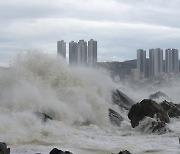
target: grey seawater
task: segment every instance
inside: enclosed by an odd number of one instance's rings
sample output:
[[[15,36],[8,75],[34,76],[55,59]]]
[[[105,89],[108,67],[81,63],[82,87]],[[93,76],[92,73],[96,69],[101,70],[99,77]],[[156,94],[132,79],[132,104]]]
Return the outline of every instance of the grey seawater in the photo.
[[[131,128],[127,122],[123,124],[122,128],[101,128],[95,125],[85,126],[81,127],[71,130],[71,134],[65,137],[63,141],[59,140],[54,141],[57,143],[50,143],[36,142],[32,144],[18,145],[11,145],[11,152],[15,154],[19,154],[28,153],[26,154],[39,153],[46,154],[50,152],[51,149],[55,147],[63,150],[67,150],[71,151],[76,154],[84,154],[82,153],[91,154],[111,154],[112,152],[117,153],[122,150],[128,150],[135,154],[170,154],[170,153],[174,154],[178,154],[180,149],[179,141],[177,136],[179,132],[175,132],[169,133],[163,135],[149,134],[143,134],[143,132],[140,132]],[[170,128],[175,131],[180,128],[180,123],[179,119],[174,119],[173,123],[169,124]]]
[[[169,126],[174,132],[162,135],[148,134],[137,129],[132,129],[126,112],[111,104],[111,91],[115,89],[123,86],[112,81],[109,74],[104,70],[80,67],[69,67],[63,59],[59,58],[55,59],[41,53],[28,53],[24,55],[19,55],[9,69],[0,71],[0,137],[1,141],[6,142],[11,149],[11,154],[32,154],[38,153],[45,154],[49,153],[51,149],[55,147],[64,150],[69,150],[76,154],[104,154],[117,153],[122,150],[128,150],[134,154],[150,153],[166,154],[178,154],[180,149],[179,147],[178,136],[180,133],[180,119],[172,119]],[[109,123],[108,111],[109,107],[120,113],[125,119],[120,128],[114,127]],[[135,91],[129,88],[123,87],[125,93],[132,97],[136,102],[148,95],[149,91],[145,92],[143,89]],[[35,113],[36,111],[45,113],[54,119],[43,122]],[[172,98],[177,101],[180,97],[176,93],[178,87],[173,88],[164,88],[165,93],[174,90]]]

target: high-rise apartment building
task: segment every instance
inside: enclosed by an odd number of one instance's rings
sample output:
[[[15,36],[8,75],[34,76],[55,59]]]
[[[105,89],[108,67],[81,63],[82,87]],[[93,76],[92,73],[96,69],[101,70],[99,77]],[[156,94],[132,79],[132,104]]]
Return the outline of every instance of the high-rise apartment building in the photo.
[[[146,51],[142,49],[138,49],[137,52],[137,69],[139,69],[140,75],[141,77],[145,77],[146,75]]]
[[[178,49],[172,49],[172,69],[173,73],[176,73],[174,74],[179,73],[179,62]]]
[[[149,74],[150,78],[152,76],[154,76],[154,53],[153,49],[149,49]]]
[[[57,54],[62,56],[62,57],[66,58],[66,41],[65,43],[62,39],[61,41],[57,41]]]
[[[156,76],[162,73],[163,73],[163,50],[159,48],[155,48],[157,49],[150,49],[149,52],[149,76]]]
[[[80,65],[87,65],[87,42],[86,42],[83,40],[79,40],[78,45],[78,56],[77,63]]]
[[[78,59],[78,43],[73,41],[72,40],[69,44],[69,64],[72,65],[77,65]]]
[[[176,49],[166,49],[165,52],[165,72],[168,73],[175,73],[175,74],[179,72],[179,65],[178,50]]]
[[[90,65],[94,65],[92,64],[97,63],[97,41],[94,41],[92,38],[89,42],[88,40],[88,64]]]
[[[167,73],[171,73],[172,71],[172,53],[171,49],[166,49],[165,52],[165,72]]]

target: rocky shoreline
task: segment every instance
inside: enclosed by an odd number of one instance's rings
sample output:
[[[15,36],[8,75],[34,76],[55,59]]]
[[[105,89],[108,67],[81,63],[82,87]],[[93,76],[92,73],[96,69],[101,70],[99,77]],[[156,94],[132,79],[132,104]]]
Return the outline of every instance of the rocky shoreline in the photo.
[[[158,103],[154,100],[151,98],[157,98],[161,96],[168,98],[168,96],[161,92],[158,92],[152,95],[151,94],[149,98],[136,103],[125,94],[120,91],[117,88],[116,90],[112,92],[112,102],[113,104],[118,106],[120,110],[117,112],[110,108],[109,109],[109,119],[112,125],[116,127],[121,127],[121,122],[125,119],[121,115],[121,110],[126,110],[128,114],[127,115],[130,121],[132,128],[141,127],[141,126],[143,122],[143,127],[149,128],[148,129],[148,133],[162,134],[173,131],[167,127],[167,123],[171,122],[171,118],[179,118],[180,114],[180,105],[178,104],[174,104],[173,102],[169,102],[165,100],[160,103]],[[53,117],[44,113],[38,111],[34,114],[39,118],[45,123],[49,120],[53,120]],[[10,148],[8,148],[6,143],[0,142],[0,154],[10,154]],[[55,148],[54,148],[48,153],[51,154],[73,154],[72,152],[68,151],[63,151],[59,149]],[[131,154],[129,151],[125,150],[126,151],[121,151],[116,154]],[[37,153],[35,154],[39,154],[41,153]],[[114,154],[116,153],[112,153],[110,154]]]

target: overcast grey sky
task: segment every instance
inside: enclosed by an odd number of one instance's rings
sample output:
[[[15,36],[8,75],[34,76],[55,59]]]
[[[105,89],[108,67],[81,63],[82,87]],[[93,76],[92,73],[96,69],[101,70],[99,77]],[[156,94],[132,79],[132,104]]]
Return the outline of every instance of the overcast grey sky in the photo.
[[[83,39],[87,41],[92,38],[98,41],[98,61],[117,60],[121,61],[136,58],[136,51],[138,48],[142,48],[146,49],[159,47],[164,49],[167,48],[176,48],[180,49],[180,0],[28,0],[30,1],[22,0],[0,0],[0,64],[7,63],[11,60],[16,52],[27,50],[38,50],[52,55],[56,55],[56,42],[63,39],[68,43],[73,40],[76,41]]]

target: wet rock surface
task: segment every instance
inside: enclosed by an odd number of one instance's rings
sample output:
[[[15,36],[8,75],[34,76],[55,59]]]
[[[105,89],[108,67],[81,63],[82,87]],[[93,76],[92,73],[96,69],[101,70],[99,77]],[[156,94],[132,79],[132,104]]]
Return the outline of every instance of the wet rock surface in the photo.
[[[128,118],[131,120],[131,124],[133,128],[139,125],[139,122],[145,118],[146,116],[149,117],[153,118],[154,117],[160,121],[158,122],[168,123],[170,121],[169,118],[168,113],[167,115],[166,111],[162,108],[163,107],[154,101],[150,99],[145,99],[143,100],[139,103],[133,105],[130,110],[128,114]]]
[[[129,110],[131,107],[135,102],[131,99],[125,94],[120,91],[117,89],[116,90],[112,92],[112,98],[113,104],[115,104],[119,106],[121,108],[125,108],[123,109]]]
[[[117,154],[131,154],[129,151],[125,150],[123,151],[121,151]],[[114,154],[113,152],[112,154]]]
[[[53,120],[53,118],[45,113],[37,111],[36,110],[35,115],[43,121],[41,122],[47,122],[49,120]]]
[[[169,101],[169,97],[164,93],[160,91],[159,91],[155,93],[150,95],[149,98],[150,99],[158,99],[162,97],[168,99]]]
[[[164,101],[161,103],[160,104],[167,113],[168,113],[169,117],[174,118],[175,117],[179,117],[180,115],[180,108],[179,104],[175,104],[171,102],[169,102],[165,100],[166,101]]]
[[[171,130],[167,127],[166,123],[160,121],[156,121],[158,120],[153,118],[147,117],[145,117],[139,124],[136,128],[136,129],[145,134],[151,134],[153,133],[158,135],[165,134],[165,133],[172,132],[172,130]]]
[[[2,142],[0,142],[0,154],[10,154],[10,148],[8,148],[6,143]]]
[[[53,148],[50,152],[49,154],[74,154],[69,151],[63,151],[56,148]]]
[[[109,118],[112,125],[119,127],[121,126],[121,123],[124,119],[119,113],[111,109],[109,109]]]

